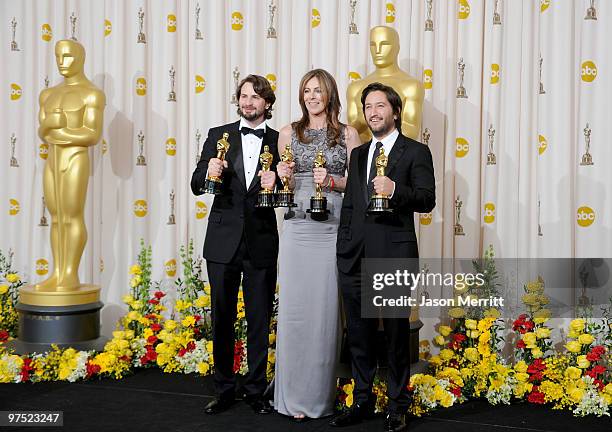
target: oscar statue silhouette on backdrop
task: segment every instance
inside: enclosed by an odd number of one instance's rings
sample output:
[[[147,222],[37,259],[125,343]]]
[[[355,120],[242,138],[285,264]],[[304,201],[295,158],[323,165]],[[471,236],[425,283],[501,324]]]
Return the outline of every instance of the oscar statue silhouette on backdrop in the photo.
[[[50,277],[39,284],[22,287],[17,308],[20,315],[18,350],[43,349],[50,344],[91,347],[100,345],[99,330],[100,286],[81,283],[77,272],[87,240],[84,212],[90,171],[89,147],[97,144],[101,137],[106,95],[84,76],[85,48],[75,40],[60,40],[55,47],[56,62],[60,74],[64,79],[62,83],[42,91],[39,98],[40,107],[38,136],[50,147],[43,175],[44,198],[50,215],[50,239],[53,258],[53,265]]]

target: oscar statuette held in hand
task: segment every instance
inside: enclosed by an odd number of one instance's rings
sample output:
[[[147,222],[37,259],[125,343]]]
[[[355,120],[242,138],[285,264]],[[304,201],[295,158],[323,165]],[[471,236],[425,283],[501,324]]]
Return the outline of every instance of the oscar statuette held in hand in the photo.
[[[315,191],[314,195],[310,198],[310,207],[306,212],[311,214],[311,218],[315,220],[323,220],[327,219],[327,214],[330,212],[327,208],[327,198],[323,195],[322,190],[322,186],[316,182],[315,187]],[[314,160],[314,168],[324,168],[326,164],[326,161],[322,151],[319,151],[316,156]]]
[[[262,188],[258,194],[258,201],[256,205],[257,208],[273,208],[275,203],[274,202],[274,193],[272,189]],[[269,146],[264,144],[264,152],[260,156],[261,171],[266,172],[270,171],[273,160],[273,155],[269,151]]]
[[[389,205],[389,196],[385,194],[379,194],[375,193],[371,196],[367,212],[375,214],[388,213],[394,212],[393,210]],[[385,176],[385,170],[387,166],[388,162],[388,157],[384,153],[384,148],[380,147],[380,154],[376,158],[376,176]]]
[[[204,193],[209,194],[217,195],[221,194],[222,178],[218,176],[213,176],[209,175],[205,181]],[[217,158],[224,162],[225,156],[229,149],[230,145],[228,141],[229,133],[224,132],[222,138],[217,141]]]
[[[289,208],[298,206],[294,201],[294,192],[290,189],[289,184],[289,177],[282,177],[281,180],[283,185],[283,189],[277,193],[276,203],[276,207],[289,207]],[[287,144],[284,151],[281,154],[281,161],[290,164],[293,162],[294,158],[292,153],[290,144]]]

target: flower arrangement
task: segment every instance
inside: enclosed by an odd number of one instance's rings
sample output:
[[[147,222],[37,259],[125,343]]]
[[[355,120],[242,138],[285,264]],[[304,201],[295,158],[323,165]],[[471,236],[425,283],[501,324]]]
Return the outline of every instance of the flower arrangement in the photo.
[[[11,250],[6,256],[0,250],[0,342],[6,341],[17,336],[18,316],[15,309],[18,299],[18,290],[20,286],[24,284],[21,277],[16,271],[12,270],[12,262],[13,254]]]

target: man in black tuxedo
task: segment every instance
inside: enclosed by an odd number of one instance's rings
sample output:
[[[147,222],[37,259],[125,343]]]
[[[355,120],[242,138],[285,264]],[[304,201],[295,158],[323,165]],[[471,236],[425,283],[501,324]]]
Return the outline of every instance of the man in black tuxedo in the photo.
[[[258,192],[262,187],[273,189],[276,181],[277,147],[278,132],[267,126],[265,120],[270,118],[275,96],[268,81],[262,76],[249,75],[237,87],[239,121],[210,129],[202,151],[201,158],[192,176],[191,189],[196,196],[204,192],[205,179],[208,175],[222,176],[222,193],[215,197],[209,216],[203,254],[206,261],[211,290],[211,300],[213,335],[214,376],[217,398],[206,406],[205,413],[214,414],[227,410],[234,402],[236,382],[233,366],[236,311],[238,290],[242,279],[246,318],[248,323],[247,337],[248,373],[244,386],[246,401],[256,413],[265,414],[272,412],[272,408],[262,396],[267,386],[266,376],[269,329],[276,283],[278,246],[278,234],[274,208],[256,208]],[[216,144],[225,132],[229,133],[230,146],[224,161],[217,158]],[[266,144],[274,157],[270,172],[262,172],[259,158]]]
[[[364,114],[373,135],[371,142],[356,148],[352,151],[346,189],[341,212],[337,243],[337,258],[341,288],[347,320],[348,342],[355,385],[353,395],[354,404],[351,409],[332,420],[331,426],[347,426],[360,422],[374,413],[374,402],[371,391],[376,369],[376,337],[379,319],[361,317],[361,258],[418,258],[413,212],[429,212],[435,207],[435,183],[432,157],[428,147],[401,134],[402,101],[394,89],[379,83],[372,83],[365,88],[361,97]],[[389,409],[385,421],[385,431],[398,431],[406,428],[405,414],[409,405],[407,386],[409,381],[409,313],[403,318],[382,318],[387,342],[389,364],[387,386]],[[367,211],[370,196],[374,193],[389,195],[393,213],[379,216],[369,215]],[[382,147],[389,160],[384,176],[377,176],[375,160]]]

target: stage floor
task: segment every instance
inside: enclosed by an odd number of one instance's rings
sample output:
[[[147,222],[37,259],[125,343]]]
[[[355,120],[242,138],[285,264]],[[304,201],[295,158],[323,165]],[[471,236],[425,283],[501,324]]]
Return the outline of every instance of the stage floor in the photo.
[[[134,375],[118,381],[108,379],[73,383],[60,382],[31,384],[0,384],[0,410],[56,410],[64,412],[64,431],[169,431],[173,432],[216,431],[225,432],[250,431],[303,431],[382,431],[383,418],[378,418],[350,428],[339,429],[328,427],[328,419],[320,419],[298,424],[287,418],[276,414],[263,416],[255,415],[245,403],[239,402],[227,412],[214,416],[205,415],[202,408],[213,396],[212,377],[199,378],[193,375],[165,374],[155,369],[137,371]],[[568,411],[561,412],[528,404],[492,407],[485,401],[475,401],[444,410],[436,411],[433,415],[418,419],[411,419],[411,431],[471,432],[476,431],[602,431],[611,432],[612,424],[611,418],[576,418]],[[28,430],[55,430],[44,428],[10,428],[2,429],[7,431]]]

